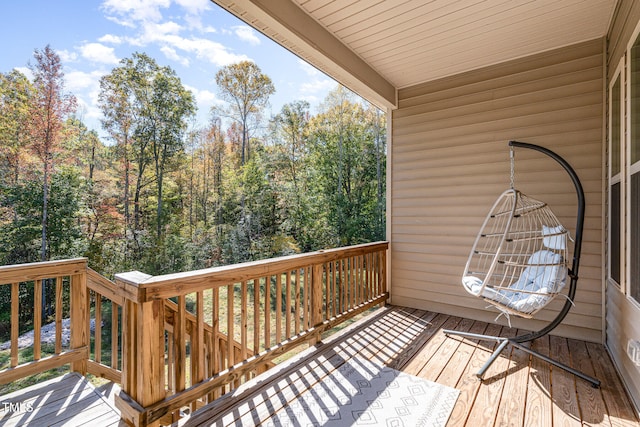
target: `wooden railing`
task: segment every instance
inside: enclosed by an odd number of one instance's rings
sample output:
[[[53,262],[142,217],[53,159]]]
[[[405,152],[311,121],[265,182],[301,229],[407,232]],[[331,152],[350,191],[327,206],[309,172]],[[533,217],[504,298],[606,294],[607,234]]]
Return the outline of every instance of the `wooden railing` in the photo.
[[[381,242],[189,272],[154,277],[138,272],[119,274],[114,282],[89,269],[85,258],[0,267],[0,286],[9,286],[11,297],[11,345],[9,366],[0,371],[0,384],[69,364],[74,371],[93,374],[121,384],[122,392],[115,399],[124,421],[135,426],[167,424],[177,420],[184,409],[195,410],[273,366],[275,359],[300,346],[316,343],[323,332],[387,299],[386,278],[386,255],[388,243]],[[19,324],[32,323],[34,338],[30,359],[22,361],[19,346]],[[55,342],[43,347],[40,337],[43,319],[48,319],[55,324]],[[53,304],[44,304],[43,295],[56,299]],[[45,316],[40,315],[45,305],[51,309]],[[64,321],[70,322],[70,332],[64,330]]]
[[[69,364],[72,370],[85,374],[90,373],[120,383],[122,374],[118,368],[121,355],[117,347],[120,337],[119,312],[124,300],[115,284],[87,267],[87,260],[83,258],[65,260],[7,266],[0,267],[0,286],[11,286],[11,328],[10,365],[0,372],[0,385]],[[31,323],[33,330],[33,343],[19,345],[20,323]],[[43,343],[41,337],[45,319],[53,320],[53,343]],[[42,295],[53,295],[53,301],[46,305]],[[104,319],[102,311],[110,311],[110,319]],[[103,335],[110,335],[107,345],[103,344]],[[110,356],[108,361],[102,361],[102,352]],[[19,354],[33,354],[25,360]],[[21,306],[29,300],[29,307]],[[26,311],[28,318],[21,318]],[[42,315],[45,306],[49,309]]]
[[[90,374],[105,378],[120,384],[122,380],[122,373],[120,367],[122,357],[121,334],[121,322],[122,308],[125,298],[115,283],[89,268],[87,272],[87,286],[89,290],[89,307],[93,309],[94,328],[93,329],[94,357],[88,361],[87,369]],[[107,337],[109,342],[103,345],[103,335]],[[103,327],[108,325],[108,330],[103,333]],[[107,357],[106,361],[102,359],[103,352]]]
[[[10,366],[0,372],[0,385],[38,373],[65,365],[70,363],[73,370],[84,374],[87,370],[87,361],[89,357],[89,333],[90,325],[86,279],[86,259],[73,259],[62,261],[56,261],[0,267],[0,286],[11,286],[11,325]],[[54,287],[55,302],[52,315],[55,325],[55,335],[52,354],[44,355],[41,339],[43,302],[43,287],[45,291],[50,287]],[[19,329],[21,312],[26,312],[30,315],[34,334],[32,349],[32,357],[25,361],[19,361]],[[70,319],[70,336],[68,342],[63,341],[63,319],[66,313]],[[33,294],[28,300],[33,302],[33,306],[21,307],[20,293]],[[40,314],[35,317],[33,313]]]
[[[137,426],[174,422],[185,408],[196,409],[267,368],[274,359],[299,346],[317,342],[323,332],[387,299],[386,278],[386,242],[382,242],[189,272],[154,277],[138,272],[118,274],[115,281],[125,298],[123,313],[123,337],[122,391],[115,400],[125,422]]]

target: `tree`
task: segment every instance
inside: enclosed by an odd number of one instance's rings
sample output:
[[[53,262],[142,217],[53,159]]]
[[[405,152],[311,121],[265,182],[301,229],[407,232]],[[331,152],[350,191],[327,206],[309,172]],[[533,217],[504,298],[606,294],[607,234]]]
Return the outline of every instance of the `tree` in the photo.
[[[121,201],[124,219],[124,229],[122,234],[127,241],[132,225],[130,207],[130,191],[132,168],[132,161],[131,156],[134,124],[137,118],[137,113],[133,91],[129,77],[130,69],[128,60],[123,60],[121,67],[114,68],[111,72],[100,79],[100,90],[98,102],[103,114],[102,125],[116,145],[115,151],[122,164],[122,197]],[[128,242],[125,246],[125,259],[128,259],[129,245]]]
[[[275,116],[272,122],[273,128],[273,138],[276,149],[274,174],[282,189],[284,226],[284,232],[291,235],[303,251],[314,249],[310,231],[314,219],[309,209],[308,174],[306,158],[308,153],[306,132],[309,119],[309,103],[305,101],[297,101],[283,105],[280,114]]]
[[[136,253],[140,254],[143,243],[141,239],[149,230],[148,225],[155,224],[154,242],[149,243],[157,250],[162,248],[163,231],[167,221],[164,205],[166,174],[179,163],[175,161],[184,151],[184,137],[188,120],[194,113],[196,108],[194,98],[190,91],[186,90],[174,71],[169,67],[160,67],[154,59],[143,53],[134,53],[131,58],[122,59],[121,64],[101,80],[100,104],[105,116],[103,126],[117,143],[124,163],[124,219],[129,225],[129,186],[133,185],[133,222],[130,233],[137,249]],[[155,201],[152,197],[148,189],[155,187]],[[155,221],[149,212],[155,208]],[[143,204],[143,198],[152,202]]]
[[[14,185],[18,183],[20,172],[20,161],[22,149],[27,144],[27,127],[29,116],[29,109],[33,88],[26,76],[17,70],[4,74],[0,72],[0,162],[0,183]]]
[[[384,203],[380,198],[383,193],[381,185],[384,181],[384,170],[380,154],[385,151],[382,128],[384,120],[378,115],[374,121],[370,117],[374,114],[370,105],[366,110],[363,105],[355,100],[354,95],[341,86],[328,95],[323,106],[324,111],[313,118],[309,124],[309,136],[310,156],[316,176],[312,179],[313,191],[322,195],[329,224],[333,230],[334,244],[347,245],[382,239],[384,235],[384,225],[379,225],[379,209]]]
[[[187,126],[187,119],[195,113],[196,106],[192,93],[183,87],[179,79],[171,68],[167,67],[157,68],[153,75],[149,76],[152,80],[151,85],[151,94],[143,119],[143,127],[137,136],[150,139],[155,170],[157,194],[156,237],[159,242],[162,237],[162,231],[165,221],[163,209],[163,188],[165,172],[177,154],[184,152],[183,136]]]
[[[250,148],[249,143],[251,126],[258,122],[261,111],[267,105],[269,96],[275,93],[275,88],[270,78],[261,72],[260,68],[254,63],[247,60],[220,68],[215,77],[221,98],[229,103],[228,108],[222,109],[214,107],[215,112],[232,119],[240,124],[242,134],[241,149],[241,166],[250,158]]]
[[[73,95],[64,93],[64,75],[60,58],[48,44],[43,50],[36,49],[34,53],[36,64],[30,64],[30,69],[34,76],[34,95],[29,114],[29,127],[31,146],[43,165],[42,222],[41,260],[45,261],[47,257],[47,221],[49,194],[49,181],[53,166],[53,157],[60,142],[64,119],[76,109],[76,100]]]

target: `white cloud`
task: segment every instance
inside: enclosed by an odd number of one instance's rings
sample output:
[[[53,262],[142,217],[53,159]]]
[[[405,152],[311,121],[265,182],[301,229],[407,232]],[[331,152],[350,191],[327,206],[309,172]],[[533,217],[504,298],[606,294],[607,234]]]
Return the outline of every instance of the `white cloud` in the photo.
[[[258,45],[261,43],[259,38],[256,35],[256,34],[252,28],[245,25],[241,25],[239,26],[234,26],[233,29],[237,37],[242,40],[252,45]]]
[[[26,76],[29,81],[33,82],[34,78],[34,76],[31,70],[27,67],[14,67],[14,69],[20,72]]]
[[[188,11],[188,13],[192,15],[197,15],[201,13],[210,8],[210,0],[175,0],[177,4],[178,4]]]
[[[202,17],[206,11],[210,10],[211,8],[210,0],[174,0],[177,4],[187,11],[183,18],[187,27],[189,28],[207,32],[202,22]]]
[[[70,92],[93,90],[99,89],[99,81],[102,76],[106,74],[106,72],[99,70],[95,70],[91,72],[86,72],[74,70],[75,71],[65,72],[65,86]]]
[[[337,84],[334,80],[328,79],[315,79],[311,81],[307,82],[301,84],[299,90],[301,94],[310,94],[321,93],[329,91],[333,89]]]
[[[99,42],[104,43],[117,44],[121,44],[123,41],[122,37],[110,34],[106,34],[98,39]]]
[[[195,54],[198,59],[206,60],[218,66],[224,66],[236,62],[250,59],[245,55],[240,55],[230,52],[224,45],[207,39],[195,38],[188,39],[175,35],[167,35],[161,39],[172,47],[186,52]]]
[[[218,99],[215,93],[211,91],[204,89],[202,90],[188,85],[184,85],[186,89],[190,90],[194,95],[200,111],[207,111],[212,106],[216,104],[220,105],[225,103],[219,99]]]
[[[143,34],[134,39],[130,38],[128,39],[132,44],[144,46],[150,43],[158,41],[163,41],[167,35],[177,35],[183,29],[180,25],[171,21],[161,23],[156,23],[148,22],[143,24]]]
[[[156,22],[162,20],[161,8],[168,8],[170,5],[170,0],[105,0],[102,6],[106,13],[114,15],[118,15],[118,17],[110,16],[111,19],[117,19],[121,25],[132,26],[135,21],[151,21]]]
[[[305,61],[299,58],[298,59],[298,64],[302,70],[303,71],[308,75],[311,76],[317,76],[323,74],[319,70]]]
[[[161,52],[169,59],[180,63],[185,66],[189,66],[189,59],[185,57],[181,57],[176,51],[176,50],[168,46],[164,46],[160,48]]]
[[[82,118],[89,119],[94,121],[102,117],[102,113],[98,105],[98,99],[100,91],[100,78],[104,76],[107,72],[103,70],[95,70],[88,72],[75,70],[65,73],[65,89],[76,96],[79,105],[84,113]]]
[[[58,50],[60,51],[56,51],[56,52],[60,58],[60,60],[64,63],[72,62],[76,61],[78,57],[77,53],[73,52],[69,52],[68,50]]]
[[[99,63],[112,64],[117,64],[119,61],[114,52],[114,48],[106,46],[102,44],[98,43],[87,43],[79,47],[81,55],[85,58],[91,61]]]

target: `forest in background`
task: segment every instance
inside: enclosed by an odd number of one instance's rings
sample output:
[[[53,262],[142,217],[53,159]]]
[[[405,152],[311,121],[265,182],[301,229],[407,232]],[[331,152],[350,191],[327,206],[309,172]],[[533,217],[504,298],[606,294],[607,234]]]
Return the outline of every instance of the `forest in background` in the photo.
[[[108,137],[104,139],[82,122],[73,94],[65,92],[61,59],[50,46],[34,51],[31,80],[17,70],[0,74],[0,265],[87,256],[90,267],[107,276],[134,269],[153,275],[210,267],[385,239],[386,118],[382,112],[338,84],[313,114],[307,101],[293,100],[272,117],[264,116],[270,97],[276,90],[271,80],[256,64],[246,61],[222,67],[215,75],[218,95],[227,104],[212,108],[209,123],[195,123],[196,104],[193,96],[170,67],[162,66],[142,52],[131,55],[100,80],[99,104],[103,114],[102,130]],[[0,324],[9,295],[0,285]]]

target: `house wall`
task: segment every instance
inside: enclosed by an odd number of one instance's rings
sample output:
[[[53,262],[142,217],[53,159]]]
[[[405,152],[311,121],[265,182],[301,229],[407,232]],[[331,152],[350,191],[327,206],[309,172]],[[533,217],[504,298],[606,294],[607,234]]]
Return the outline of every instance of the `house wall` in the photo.
[[[466,293],[460,281],[470,249],[487,212],[498,195],[509,186],[509,140],[518,140],[547,147],[562,156],[574,167],[582,182],[586,195],[586,217],[576,304],[561,326],[553,332],[564,336],[602,342],[602,266],[603,104],[603,40],[598,39],[448,78],[399,90],[399,109],[393,111],[391,155],[391,296],[393,304],[432,310],[492,322],[498,313],[486,309],[487,303]],[[521,149],[516,151],[516,186],[526,194],[546,201],[569,230],[575,229],[576,199],[573,185],[564,171],[556,162],[540,153]],[[514,326],[537,330],[554,318],[564,301],[557,298],[548,308],[536,315],[537,320],[511,319]]]
[[[630,339],[640,339],[640,307],[624,294],[623,289],[611,284],[606,285],[606,345],[637,407],[640,408],[640,368],[633,364],[627,355],[627,344]],[[633,0],[620,1],[609,32],[607,61],[608,67],[608,81],[611,81],[618,66],[626,51],[640,20],[640,2]],[[627,123],[626,119],[622,125],[626,127]]]

